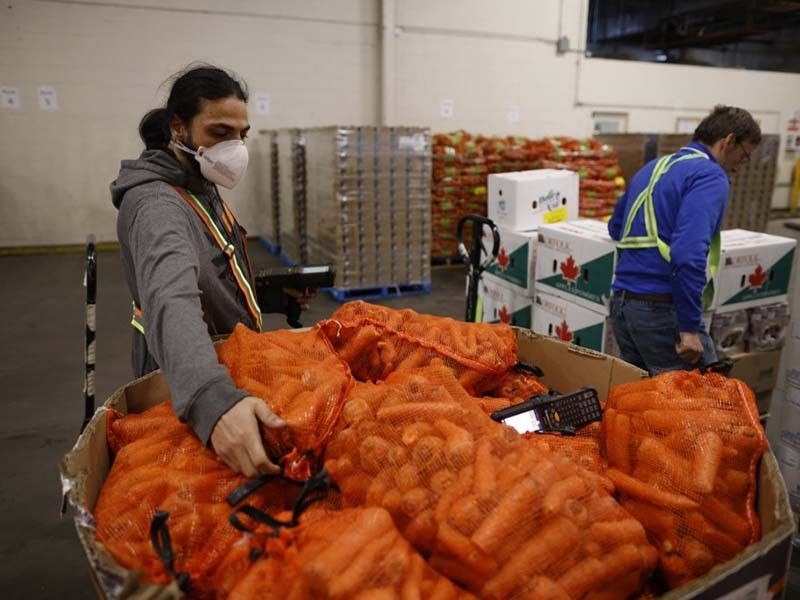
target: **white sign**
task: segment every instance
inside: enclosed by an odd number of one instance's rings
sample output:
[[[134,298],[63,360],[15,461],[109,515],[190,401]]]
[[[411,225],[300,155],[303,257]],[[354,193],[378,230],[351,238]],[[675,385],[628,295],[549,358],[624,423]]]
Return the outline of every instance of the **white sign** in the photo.
[[[444,118],[453,118],[454,114],[454,101],[451,99],[442,99],[440,105],[440,116]]]
[[[269,115],[271,108],[271,94],[264,92],[257,92],[254,98],[255,110],[256,114],[263,115]]]
[[[18,88],[2,86],[0,89],[0,108],[16,110],[21,108],[21,105]]]
[[[40,109],[46,111],[54,111],[58,110],[58,103],[55,89],[51,86],[40,86],[38,89],[38,97]]]
[[[507,121],[510,123],[518,123],[520,120],[520,110],[519,106],[515,105],[511,105],[508,109],[507,114]]]

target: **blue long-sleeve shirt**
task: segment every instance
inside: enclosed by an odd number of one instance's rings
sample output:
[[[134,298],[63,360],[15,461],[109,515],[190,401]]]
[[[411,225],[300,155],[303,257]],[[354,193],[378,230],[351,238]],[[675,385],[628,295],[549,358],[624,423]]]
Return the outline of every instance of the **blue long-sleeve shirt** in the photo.
[[[670,246],[671,261],[667,263],[655,248],[621,250],[612,289],[644,294],[671,294],[676,310],[679,330],[683,332],[696,332],[702,328],[702,293],[706,283],[707,256],[712,237],[721,224],[728,197],[729,181],[725,172],[717,162],[707,147],[698,142],[691,142],[688,146],[706,154],[708,159],[700,158],[676,163],[661,178],[654,189],[653,196],[659,237]],[[620,241],[629,209],[641,191],[648,185],[656,160],[652,160],[637,172],[629,183],[626,193],[621,197],[608,224],[609,235],[615,240]],[[630,234],[634,236],[645,236],[644,209],[639,211],[633,222]],[[676,154],[680,156],[691,151],[683,149]]]

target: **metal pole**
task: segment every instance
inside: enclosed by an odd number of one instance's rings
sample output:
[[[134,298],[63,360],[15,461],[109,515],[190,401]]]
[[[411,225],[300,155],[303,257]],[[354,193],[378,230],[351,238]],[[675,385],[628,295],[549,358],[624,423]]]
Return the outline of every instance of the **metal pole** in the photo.
[[[94,235],[89,235],[87,241],[86,268],[84,278],[84,286],[86,290],[85,319],[85,367],[84,390],[84,417],[81,429],[81,433],[90,420],[95,410],[95,361],[96,351],[95,347],[96,329],[96,302],[97,264]]]

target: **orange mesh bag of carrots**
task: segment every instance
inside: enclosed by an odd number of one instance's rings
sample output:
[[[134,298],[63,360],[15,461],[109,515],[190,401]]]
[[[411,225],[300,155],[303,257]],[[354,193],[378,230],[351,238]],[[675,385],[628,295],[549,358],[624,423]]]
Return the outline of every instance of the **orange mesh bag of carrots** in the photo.
[[[214,596],[213,576],[232,549],[247,543],[247,536],[228,523],[232,508],[227,500],[229,495],[247,482],[246,478],[235,473],[217,459],[213,451],[205,447],[187,425],[180,422],[166,401],[142,413],[122,416],[115,412],[110,413],[107,438],[115,457],[111,469],[98,498],[94,511],[97,539],[123,567],[142,571],[145,581],[166,585],[174,577],[196,597]],[[274,514],[293,507],[303,486],[280,478],[275,478],[251,494],[249,502],[265,513]]]
[[[602,591],[610,598],[626,598],[640,589],[658,558],[641,525],[627,514],[604,488],[595,484],[597,478],[556,453],[535,449],[514,430],[491,420],[478,408],[478,399],[469,397],[450,369],[434,366],[413,371],[392,373],[382,384],[357,384],[344,407],[337,432],[326,449],[325,464],[346,506],[381,506],[388,511],[400,532],[437,570],[479,597],[494,599],[518,597],[586,598]]]
[[[272,411],[281,417],[288,425],[284,428],[272,429],[262,425],[262,435],[268,455],[280,458],[284,476],[298,480],[307,479],[316,469],[316,462],[338,418],[344,399],[353,383],[348,367],[337,356],[324,334],[316,329],[301,333],[289,331],[277,331],[259,334],[239,324],[231,336],[217,348],[219,359],[228,369],[235,384],[249,393],[266,401]]]
[[[564,436],[556,434],[547,434],[527,433],[523,435],[536,449],[544,449],[561,454],[579,466],[593,473],[604,476],[607,466],[601,452],[601,423],[594,422],[577,430],[575,436]],[[606,488],[613,492],[613,483],[604,478],[601,483]]]
[[[302,518],[300,526],[268,542],[264,558],[257,560],[230,594],[231,600],[271,599],[280,600],[304,600],[309,598],[352,599],[440,598],[453,600],[473,597],[433,570],[399,533],[386,509],[374,508],[353,508],[325,514],[312,519]]]
[[[643,524],[659,552],[659,570],[668,586],[675,587],[703,574],[715,565],[731,558],[760,537],[760,526],[754,505],[756,490],[756,467],[767,445],[753,395],[743,382],[714,373],[676,371],[662,374],[651,379],[616,386],[611,390],[603,420],[603,446],[610,466],[606,474],[614,482],[624,507]]]
[[[475,394],[495,385],[498,377],[517,363],[517,342],[513,331],[509,326],[458,322],[453,319],[419,314],[411,310],[396,310],[359,301],[344,304],[329,319],[320,324],[342,360],[348,363],[355,378],[360,381],[381,381],[396,371],[405,371],[430,365],[434,360],[452,369],[465,389]]]

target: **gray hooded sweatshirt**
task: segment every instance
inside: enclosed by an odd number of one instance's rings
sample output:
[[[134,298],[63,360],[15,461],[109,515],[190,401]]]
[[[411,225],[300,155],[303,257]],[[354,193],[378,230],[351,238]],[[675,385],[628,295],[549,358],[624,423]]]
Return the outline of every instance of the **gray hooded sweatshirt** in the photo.
[[[231,232],[223,226],[221,201],[215,186],[201,177],[187,172],[171,153],[161,150],[145,150],[138,159],[122,161],[118,178],[111,185],[112,202],[118,210],[117,231],[126,281],[134,302],[142,311],[145,335],[133,328],[133,369],[137,377],[161,367],[168,381],[174,412],[180,419],[189,423],[202,441],[206,444],[219,418],[248,393],[234,385],[225,367],[218,362],[210,336],[230,333],[238,322],[255,329],[244,298],[237,285],[227,259],[195,211],[171,186],[176,185],[189,190],[201,201],[234,246],[239,262],[253,281],[245,251],[246,232],[235,224]]]

